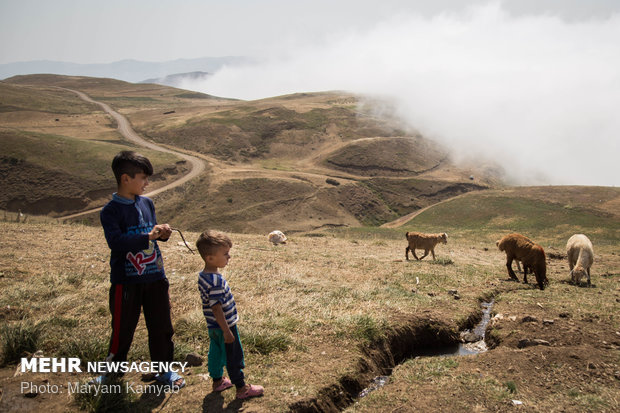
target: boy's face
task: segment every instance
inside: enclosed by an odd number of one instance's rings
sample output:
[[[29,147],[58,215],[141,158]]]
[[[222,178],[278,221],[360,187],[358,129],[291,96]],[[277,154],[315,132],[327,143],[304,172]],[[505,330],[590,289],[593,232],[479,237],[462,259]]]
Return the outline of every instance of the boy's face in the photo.
[[[142,195],[149,183],[147,174],[140,172],[135,174],[133,178],[128,174],[123,174],[121,178],[121,185],[124,191],[128,192],[132,195]]]
[[[226,246],[222,246],[217,249],[213,255],[206,255],[205,261],[208,267],[212,269],[223,268],[227,265],[230,259],[229,251],[230,253],[230,248]]]

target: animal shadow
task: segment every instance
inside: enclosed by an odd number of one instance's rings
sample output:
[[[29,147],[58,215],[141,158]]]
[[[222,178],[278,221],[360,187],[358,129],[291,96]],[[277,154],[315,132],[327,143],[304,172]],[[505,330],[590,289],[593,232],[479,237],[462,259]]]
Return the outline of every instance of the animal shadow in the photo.
[[[556,281],[563,284],[571,285],[569,286],[574,286],[579,288],[583,288],[587,289],[591,288],[595,288],[597,287],[596,284],[592,283],[591,284],[589,287],[587,284],[587,282],[581,282],[578,284],[573,283],[571,280],[569,280],[563,279],[563,280]]]

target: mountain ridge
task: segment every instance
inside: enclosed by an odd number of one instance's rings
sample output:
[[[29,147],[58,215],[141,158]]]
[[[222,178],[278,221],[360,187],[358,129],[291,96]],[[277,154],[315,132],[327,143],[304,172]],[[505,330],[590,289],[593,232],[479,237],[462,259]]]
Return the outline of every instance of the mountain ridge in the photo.
[[[131,59],[126,59],[108,63],[78,63],[48,60],[40,60],[8,63],[0,64],[0,79],[5,79],[17,75],[25,75],[45,73],[72,76],[83,76],[112,78],[132,82],[138,82],[148,79],[157,79],[176,74],[200,71],[214,73],[225,65],[231,66],[245,64],[252,62],[249,58],[241,56],[224,56],[222,57],[207,57],[191,59],[181,59],[159,62],[150,62]]]

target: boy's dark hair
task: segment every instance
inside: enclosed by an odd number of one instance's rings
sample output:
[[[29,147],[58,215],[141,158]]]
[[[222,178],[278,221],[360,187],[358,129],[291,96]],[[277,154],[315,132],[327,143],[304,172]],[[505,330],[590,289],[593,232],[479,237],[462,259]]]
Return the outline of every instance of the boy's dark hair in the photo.
[[[134,178],[136,173],[144,173],[148,176],[153,175],[153,168],[149,159],[142,155],[133,151],[122,151],[114,157],[112,164],[112,169],[118,185],[120,184],[122,174],[126,174],[133,178]]]
[[[212,230],[206,230],[201,234],[196,242],[196,247],[203,258],[209,255],[214,255],[218,248],[223,247],[232,247],[232,242],[230,238],[225,234],[221,232]]]

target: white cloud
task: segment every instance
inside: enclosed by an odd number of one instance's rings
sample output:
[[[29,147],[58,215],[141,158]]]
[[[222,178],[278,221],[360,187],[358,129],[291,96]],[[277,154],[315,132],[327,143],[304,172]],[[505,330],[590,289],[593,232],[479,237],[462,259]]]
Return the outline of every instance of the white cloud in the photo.
[[[447,144],[456,154],[494,157],[513,176],[526,183],[543,174],[549,184],[618,185],[620,180],[619,162],[620,118],[617,113],[620,102],[620,15],[570,22],[551,15],[517,16],[507,14],[497,2],[473,8],[465,12],[429,16],[402,14],[362,31],[358,28],[332,35],[309,47],[307,40],[302,48],[292,45],[256,65],[225,68],[204,82],[183,85],[187,88],[215,95],[252,99],[304,91],[345,90],[365,94],[386,96],[396,101],[399,114],[423,134]]]

